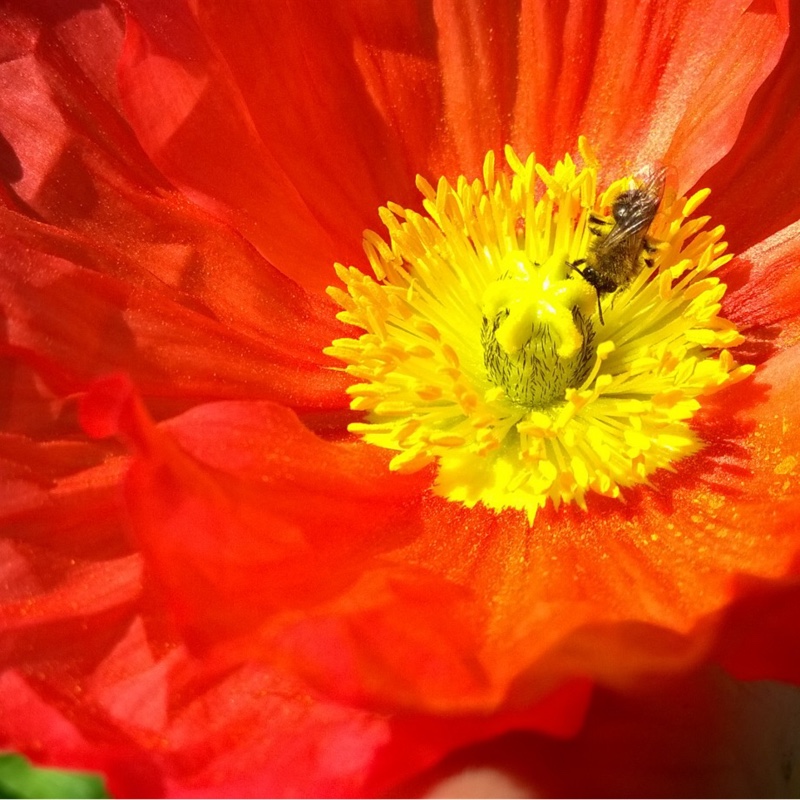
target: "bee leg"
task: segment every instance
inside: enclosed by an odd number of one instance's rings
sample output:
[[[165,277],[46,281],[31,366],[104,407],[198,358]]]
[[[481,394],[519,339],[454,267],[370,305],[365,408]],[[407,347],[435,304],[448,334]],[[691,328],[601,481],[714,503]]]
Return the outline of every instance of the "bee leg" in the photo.
[[[652,269],[655,264],[655,258],[654,256],[658,249],[659,248],[646,238],[644,239],[642,246],[643,254],[648,254],[644,256],[644,263],[647,268]]]
[[[601,303],[601,289],[591,281],[587,279],[582,269],[577,265],[582,265],[586,263],[586,259],[580,259],[573,262],[569,262],[569,266],[573,269],[591,285],[593,285],[596,291],[598,314],[601,325],[604,325],[604,321]]]
[[[585,277],[584,270],[579,267],[582,265],[586,265],[586,259],[580,259],[573,262],[567,262],[568,266],[591,284],[591,282]]]
[[[597,301],[597,305],[599,318],[601,325],[604,325],[604,321],[601,303],[601,293],[599,288],[595,287],[596,289]]]

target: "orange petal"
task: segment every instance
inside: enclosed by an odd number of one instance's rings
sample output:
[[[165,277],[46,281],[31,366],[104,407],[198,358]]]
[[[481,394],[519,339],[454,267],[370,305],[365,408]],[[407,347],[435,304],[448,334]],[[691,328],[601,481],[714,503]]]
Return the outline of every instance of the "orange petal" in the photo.
[[[144,147],[172,181],[187,191],[196,201],[234,223],[277,267],[306,286],[321,290],[331,282],[333,261],[363,261],[360,236],[365,227],[375,227],[377,207],[391,197],[402,202],[412,199],[414,172],[406,164],[375,108],[353,59],[354,21],[338,8],[311,3],[289,3],[276,16],[257,3],[238,0],[232,3],[202,2],[196,9],[199,24],[175,6],[165,21],[160,4],[133,3],[120,70],[120,84],[128,115]]]
[[[165,299],[254,338],[274,338],[274,332],[295,331],[294,356],[320,361],[319,350],[343,329],[333,319],[333,306],[326,298],[310,297],[268,264],[241,236],[189,202],[167,184],[141,150],[113,101],[103,96],[113,75],[113,57],[101,67],[114,38],[106,28],[115,26],[107,11],[74,16],[46,28],[34,13],[21,11],[13,21],[0,21],[0,34],[10,41],[6,59],[0,66],[0,126],[11,148],[11,208],[0,215],[0,230],[29,247],[106,274],[133,287],[157,292]],[[281,236],[281,240],[314,247],[300,236]],[[93,41],[103,41],[103,49],[87,60]],[[292,230],[289,218],[285,220],[280,233]],[[21,280],[21,261],[12,272]],[[28,258],[17,252],[17,260]]]
[[[747,341],[736,352],[738,360],[758,364],[779,350],[798,342],[800,319],[800,271],[796,268],[800,260],[800,221],[764,240],[755,245],[734,260],[720,272],[720,278],[729,286],[723,302],[724,315],[736,323],[739,330],[747,336]]]
[[[276,20],[242,0],[241,4],[196,2],[198,23],[174,9],[167,22],[145,2],[135,4],[120,73],[128,113],[145,148],[172,179],[206,207],[234,223],[283,270],[308,286],[322,289],[330,280],[330,264],[335,260],[364,264],[360,244],[361,229],[375,226],[375,210],[388,199],[414,206],[413,174],[477,174],[485,151],[512,141],[521,152],[535,150],[547,162],[574,148],[579,134],[589,135],[612,174],[658,160],[675,166],[686,189],[727,151],[735,140],[750,98],[774,66],[787,36],[787,10],[721,3],[711,7],[698,3],[649,9],[617,4],[600,19],[596,4],[573,4],[566,10],[542,10],[537,3],[524,3],[518,19],[514,4],[493,6],[434,3],[432,11],[396,3],[391,11],[342,3],[325,10],[292,3]],[[286,249],[289,242],[308,243],[304,253]],[[288,219],[297,236],[284,237]]]
[[[755,95],[748,108],[743,127],[731,152],[705,176],[703,182],[714,190],[703,211],[727,226],[726,236],[733,250],[740,252],[766,239],[800,219],[800,154],[797,143],[800,132],[800,117],[797,113],[797,98],[800,91],[800,27],[797,23],[800,7],[796,1],[791,6],[792,22],[788,39],[777,66]]]
[[[433,176],[452,173],[459,168],[459,135],[471,136],[465,125],[454,131],[448,130],[444,122],[444,88],[440,63],[441,37],[436,26],[436,10],[430,2],[363,3],[358,0],[341,0],[340,12],[351,28],[353,56],[370,101],[389,134],[391,147],[405,163],[403,175],[406,182],[417,173]],[[415,208],[420,202],[410,183],[394,184],[383,200],[407,196]],[[337,49],[337,43],[331,40],[329,47]]]
[[[200,398],[229,397],[270,397],[301,409],[346,408],[345,381],[342,374],[326,368],[329,361],[320,351],[339,324],[325,314],[328,304],[308,299],[304,292],[262,264],[265,294],[256,293],[262,314],[258,331],[240,331],[218,320],[215,314],[174,302],[169,292],[143,288],[61,258],[28,250],[12,239],[5,240],[2,256],[4,267],[0,281],[0,305],[7,316],[9,341],[56,362],[82,382],[112,370],[127,369],[146,394],[179,409]],[[86,249],[72,254],[66,242],[55,240],[75,261],[84,260],[96,268],[97,256]],[[54,241],[47,236],[35,238],[35,243],[49,249]]]
[[[750,590],[737,576],[777,581],[796,577],[798,544],[795,532],[800,521],[799,487],[794,478],[800,410],[795,388],[800,350],[796,345],[767,360],[754,380],[729,389],[698,423],[707,449],[677,464],[675,475],[656,474],[653,489],[625,490],[625,502],[593,497],[587,514],[574,507],[542,511],[532,529],[520,515],[509,513],[498,516],[480,507],[469,510],[436,498],[426,499],[424,531],[391,556],[397,565],[410,562],[423,566],[466,590],[483,625],[471,651],[487,677],[487,685],[474,693],[475,702],[509,693],[528,698],[565,674],[579,674],[617,685],[627,685],[643,672],[679,670],[707,654],[720,635],[721,612]],[[436,702],[431,690],[422,701]]]
[[[516,89],[526,80],[525,72],[520,73],[517,53],[518,9],[514,3],[484,3],[472,0],[458,4],[433,0],[433,11],[438,30],[438,52],[447,132],[454,145],[456,158],[443,173],[479,175],[487,149],[501,149],[511,138],[511,114]]]
[[[788,13],[782,1],[777,8],[758,3],[688,2],[644,6],[631,0],[600,6],[590,0],[550,9],[533,0],[523,3],[520,27],[519,88],[514,117],[514,142],[518,150],[534,149],[539,159],[552,160],[573,149],[577,134],[587,135],[612,175],[654,162],[663,162],[676,168],[684,191],[731,148],[740,129],[750,99],[776,63],[787,36]]]

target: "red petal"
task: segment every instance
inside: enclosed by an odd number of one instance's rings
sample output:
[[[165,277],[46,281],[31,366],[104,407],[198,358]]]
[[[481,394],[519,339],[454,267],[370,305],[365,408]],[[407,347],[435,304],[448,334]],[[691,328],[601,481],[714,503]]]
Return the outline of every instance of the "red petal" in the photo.
[[[719,274],[729,288],[723,303],[723,315],[735,322],[740,331],[747,336],[747,342],[736,350],[737,361],[758,363],[778,351],[797,342],[800,331],[800,270],[796,269],[800,261],[800,221],[747,250]]]
[[[285,271],[308,285],[320,288],[330,281],[329,264],[334,260],[363,263],[359,239],[363,227],[375,227],[375,210],[388,199],[407,205],[418,203],[411,185],[412,174],[477,174],[485,151],[512,141],[524,152],[534,149],[547,163],[574,149],[579,133],[590,137],[612,173],[656,160],[672,163],[687,188],[732,146],[751,96],[776,63],[787,34],[787,14],[783,4],[775,11],[741,5],[688,3],[647,9],[616,4],[601,19],[594,3],[574,4],[566,11],[543,11],[537,3],[525,3],[518,23],[514,4],[495,6],[434,3],[432,12],[404,4],[375,8],[341,3],[324,9],[289,3],[276,18],[244,0],[239,3],[197,2],[198,24],[174,8],[167,22],[144,0],[136,5],[120,74],[129,113],[143,144],[170,177],[205,205],[233,222]],[[293,215],[294,240],[310,243],[305,253],[290,252],[283,214]],[[226,151],[224,165],[215,155]]]
[[[403,1],[390,3],[364,3],[357,0],[342,0],[340,7],[344,18],[349,19],[353,34],[353,55],[370,100],[388,132],[390,146],[405,165],[403,175],[405,183],[384,188],[385,198],[417,205],[420,201],[409,180],[418,173],[434,176],[459,172],[459,135],[471,136],[465,125],[449,132],[444,125],[443,86],[440,64],[441,37],[437,31],[434,4]],[[374,227],[373,209],[367,209],[370,226]],[[327,46],[337,48],[342,43],[331,40]]]
[[[352,57],[355,21],[331,5],[286,3],[279,14],[268,14],[260,4],[239,0],[232,3],[202,2],[197,10],[200,25],[175,5],[165,19],[161,3],[134,3],[119,75],[125,105],[142,144],[169,177],[203,205],[236,224],[267,258],[304,285],[321,290],[331,282],[333,261],[362,261],[361,234],[365,227],[375,227],[377,208],[388,199],[411,200],[413,173],[403,162],[372,103]]]
[[[682,188],[688,188],[731,148],[740,129],[750,99],[777,62],[788,32],[788,13],[782,1],[777,10],[743,2],[686,2],[644,6],[632,1],[600,6],[590,0],[563,8],[547,10],[534,0],[523,4],[520,34],[520,87],[515,110],[514,141],[547,161],[573,149],[578,134],[587,135],[611,175],[659,160],[677,168]]]
[[[8,671],[0,677],[0,743],[12,745],[46,764],[103,770],[114,796],[374,796],[436,761],[457,746],[516,727],[573,734],[586,709],[586,687],[571,686],[535,707],[513,715],[449,720],[416,717],[396,718],[346,707],[318,696],[295,679],[248,664],[218,675],[177,647],[168,646],[149,635],[147,621],[137,618],[97,664],[81,674],[62,675],[49,681]]]
[[[432,4],[438,31],[438,54],[444,102],[444,109],[449,137],[453,141],[457,160],[450,162],[449,170],[456,173],[479,174],[487,149],[500,148],[511,139],[510,123],[515,91],[525,78],[525,74],[519,72],[517,49],[518,11],[514,3],[484,3],[474,0],[458,3],[434,0]]]
[[[2,657],[20,672],[6,671],[0,679],[0,742],[54,766],[101,770],[115,795],[144,794],[272,796],[373,794],[435,761],[455,746],[516,726],[570,735],[577,729],[587,703],[586,685],[569,686],[542,704],[515,714],[461,719],[455,725],[439,719],[407,717],[393,721],[313,697],[305,686],[249,665],[218,676],[162,639],[164,609],[155,606],[150,618],[129,623],[131,612],[142,602],[138,556],[112,559],[106,541],[119,534],[119,515],[108,493],[119,473],[118,458],[96,466],[104,451],[100,445],[81,442],[34,443],[19,435],[0,438],[4,477],[18,480],[0,499],[7,501],[2,520],[9,538],[3,544],[3,586],[15,593],[0,608],[4,632]],[[270,407],[221,404],[202,408],[169,424],[184,445],[202,454],[206,462],[263,480],[264,454],[247,448],[253,431],[270,432],[269,414],[286,415]],[[105,381],[83,406],[84,421],[101,434],[123,423],[154,460],[165,453],[154,430],[138,414],[128,383],[121,379]],[[297,481],[305,470],[320,492],[341,492],[342,481],[329,478],[331,448],[319,448],[318,473],[274,448],[270,458],[282,466],[272,480],[278,496],[282,480]],[[312,437],[297,426],[273,433],[287,451],[308,452],[303,439]],[[360,475],[349,478],[357,495]],[[23,490],[19,478],[27,478],[30,490]],[[357,525],[346,532],[357,537]],[[338,458],[347,465],[346,450]],[[330,526],[321,533],[335,535]]]
[[[471,717],[446,717],[400,716],[392,720],[392,740],[376,764],[372,783],[380,793],[440,759],[442,754],[451,751],[465,742],[484,740],[509,730],[535,731],[560,739],[572,738],[582,727],[591,694],[591,687],[586,681],[570,681],[538,702],[518,711],[507,711],[489,715],[478,715]],[[402,792],[402,787],[399,793],[396,788],[390,796],[419,796],[415,793]],[[415,765],[413,770],[408,768],[409,764]]]
[[[665,682],[655,682],[625,695],[598,691],[584,729],[573,741],[561,742],[529,734],[511,734],[484,745],[475,746],[447,760],[425,779],[400,788],[396,795],[436,797],[469,796],[478,778],[484,779],[482,796],[551,797],[781,797],[794,794],[797,781],[794,755],[800,743],[795,720],[800,710],[800,693],[796,688],[771,684],[738,683],[717,670],[708,670]],[[516,793],[493,794],[500,785]]]
[[[800,151],[796,145],[800,134],[800,116],[797,112],[797,99],[800,89],[800,4],[793,2],[789,38],[776,68],[756,94],[748,109],[744,125],[732,151],[703,178],[703,183],[713,188],[711,197],[704,206],[704,211],[726,225],[726,235],[733,250],[741,252],[800,220]]]
[[[136,226],[120,212],[131,194],[165,186],[142,152],[119,112],[113,71],[122,33],[115,13],[104,6],[78,13],[78,8],[31,8],[24,3],[14,3],[18,7],[4,15],[0,23],[0,45],[3,57],[0,66],[0,126],[8,148],[3,155],[4,177],[10,185],[9,200],[12,208],[51,222],[98,233],[98,222],[111,235],[113,222],[127,232]]]
[[[264,403],[227,403],[199,407],[166,424],[174,440],[153,427],[128,387],[104,382],[84,402],[83,417],[89,427],[106,432],[116,424],[134,443],[139,453],[127,481],[127,499],[133,530],[151,567],[169,595],[179,623],[194,647],[214,646],[225,663],[250,656],[284,664],[345,698],[408,703],[411,707],[473,710],[497,703],[504,688],[491,684],[473,656],[481,610],[468,607],[469,592],[412,563],[389,563],[389,553],[418,533],[419,496],[431,477],[424,473],[403,478],[388,473],[386,452],[360,444],[336,445],[317,439],[286,410]]]
[[[459,592],[409,565],[390,574],[380,565],[381,554],[412,534],[421,490],[431,479],[424,473],[404,478],[388,474],[386,452],[362,444],[338,445],[324,442],[305,429],[289,411],[270,404],[219,404],[197,408],[168,424],[180,446],[149,423],[137,401],[120,386],[121,399],[115,402],[108,381],[86,400],[83,415],[92,428],[108,429],[116,423],[134,442],[139,453],[127,482],[127,497],[134,530],[147,557],[172,596],[178,617],[195,641],[211,642],[257,630],[280,610],[287,618],[269,634],[273,637],[289,626],[294,634],[281,634],[292,649],[319,648],[322,637],[308,636],[307,618],[316,606],[323,606],[317,625],[329,629],[325,639],[342,635],[324,613],[326,602],[342,613],[356,614],[365,603],[367,612],[402,597],[411,619],[431,617],[425,604],[438,594],[448,607],[457,602]],[[405,621],[406,635],[454,638],[464,635],[455,619],[443,627],[434,615],[434,626],[415,629]],[[315,656],[341,661],[341,656],[323,647]],[[349,669],[346,657],[338,669]],[[326,663],[323,673],[337,667]]]
[[[0,585],[0,626],[2,630],[1,665],[26,666],[44,680],[55,675],[61,681],[69,681],[72,669],[101,658],[141,596],[141,561],[120,533],[121,504],[117,489],[123,465],[120,457],[109,456],[106,448],[65,436],[62,440],[34,441],[21,435],[0,434],[0,521],[3,531]]]
[[[179,649],[156,656],[139,620],[79,686],[80,697],[59,696],[52,687],[8,671],[2,675],[0,739],[45,764],[103,771],[113,796],[239,796],[243,797],[352,796],[361,795],[376,753],[389,739],[387,720],[313,697],[301,683],[252,667],[243,667],[224,676],[209,674]]]
[[[785,681],[795,685],[800,684],[800,644],[795,636],[786,633],[793,630],[800,610],[800,581],[791,579],[782,582],[748,581],[741,586],[742,597],[724,616],[715,637],[717,641],[713,659],[722,665],[732,674],[745,680],[771,679]]]
[[[272,396],[263,384],[277,378],[285,386],[277,391],[283,401],[303,407],[344,407],[342,376],[326,368],[331,362],[319,352],[345,329],[334,320],[334,304],[325,298],[311,298],[271,267],[240,237],[169,189],[138,146],[114,105],[92,87],[100,65],[84,57],[73,41],[89,34],[107,43],[108,14],[70,16],[49,28],[30,10],[0,22],[8,53],[0,69],[1,126],[14,152],[19,174],[13,181],[14,207],[26,216],[5,210],[0,217],[0,230],[19,242],[6,245],[2,302],[13,321],[11,341],[49,355],[86,379],[109,369],[144,367],[143,382],[153,394],[181,393],[179,374],[196,385],[186,395],[229,396],[239,393]],[[145,349],[159,350],[158,358],[144,356]],[[47,256],[28,255],[24,248],[43,251]],[[85,274],[85,269],[106,274],[107,278]],[[105,91],[108,73],[97,77]],[[169,356],[177,357],[170,376]],[[29,319],[34,308],[40,320]]]
[[[75,433],[74,407],[67,399],[80,389],[80,384],[68,372],[49,360],[27,349],[0,342],[0,423],[6,431],[43,438],[61,435],[68,429],[70,433]]]
[[[343,374],[327,368],[329,360],[320,352],[338,326],[329,307],[314,303],[283,279],[277,279],[259,298],[262,314],[259,332],[240,332],[210,315],[174,302],[169,292],[144,289],[60,258],[29,251],[12,240],[6,240],[2,254],[4,267],[0,280],[0,305],[7,315],[9,341],[57,361],[78,380],[86,381],[109,371],[125,369],[135,380],[145,394],[157,398],[172,398],[172,407],[183,407],[197,398],[244,397],[272,398],[299,408],[344,408],[348,402],[343,390],[348,381]],[[93,260],[87,250],[72,257]],[[332,316],[327,320],[318,312],[323,308]]]
[[[1,520],[9,537],[3,544],[3,586],[15,593],[0,608],[3,636],[2,659],[22,672],[6,672],[0,679],[0,742],[54,766],[102,770],[114,795],[312,796],[372,794],[436,761],[451,748],[515,725],[562,734],[575,731],[585,709],[586,687],[570,687],[541,706],[505,717],[462,719],[453,725],[438,719],[405,718],[394,722],[316,698],[302,684],[247,665],[221,676],[208,673],[207,665],[191,660],[162,639],[164,609],[155,605],[148,620],[127,623],[141,596],[138,556],[110,559],[108,540],[119,534],[119,520],[107,492],[119,472],[116,461],[93,467],[103,448],[82,442],[33,443],[20,436],[0,437],[5,477],[18,480],[0,499],[7,501]],[[268,413],[286,414],[267,407],[249,407],[250,417],[236,404],[197,408],[190,417],[169,423],[184,445],[200,452],[207,462],[261,478],[265,464],[262,451],[253,452],[250,441],[253,431],[269,432]],[[155,431],[136,427],[130,389],[119,380],[107,382],[83,405],[84,420],[104,434],[122,421],[143,447]],[[293,481],[303,472],[303,431],[298,427],[273,432],[295,460],[278,451],[272,454]],[[322,492],[339,492],[341,482],[327,478],[331,455],[318,461],[319,474],[310,475]],[[236,615],[236,597],[214,595]],[[209,551],[215,569],[224,569],[221,552]],[[149,456],[157,459],[164,449],[150,447]],[[19,478],[25,478],[29,488],[23,491]],[[329,525],[320,534],[334,535]],[[185,562],[182,554],[171,566]],[[266,570],[258,579],[269,581]]]

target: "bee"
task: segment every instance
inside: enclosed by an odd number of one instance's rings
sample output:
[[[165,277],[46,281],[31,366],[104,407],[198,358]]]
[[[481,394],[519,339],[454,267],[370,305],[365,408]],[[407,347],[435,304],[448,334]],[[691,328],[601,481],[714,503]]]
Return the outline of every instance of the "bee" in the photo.
[[[592,236],[585,259],[574,262],[570,265],[596,290],[600,322],[604,325],[600,301],[602,297],[628,285],[644,268],[653,266],[653,254],[656,248],[648,239],[647,233],[655,217],[663,195],[666,179],[666,169],[651,169],[636,186],[620,193],[613,202],[611,208],[612,221],[593,214],[589,215],[589,230]]]

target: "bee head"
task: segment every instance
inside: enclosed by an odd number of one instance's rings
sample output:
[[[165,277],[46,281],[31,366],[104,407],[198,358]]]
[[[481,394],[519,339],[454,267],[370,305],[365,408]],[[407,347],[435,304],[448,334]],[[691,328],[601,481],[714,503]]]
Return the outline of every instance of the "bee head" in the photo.
[[[593,267],[589,266],[584,268],[580,273],[587,282],[596,289],[599,295],[613,292],[618,288],[618,284],[614,277],[603,273],[597,270]]]

